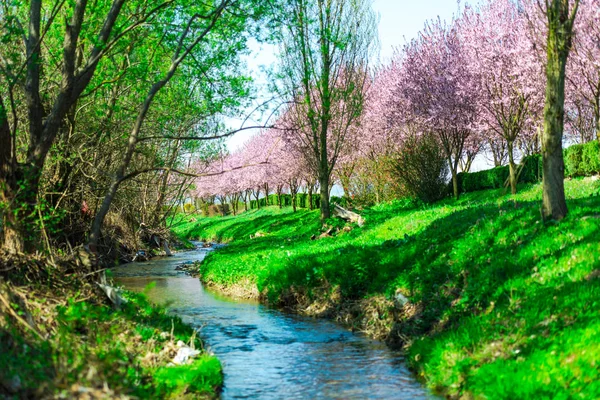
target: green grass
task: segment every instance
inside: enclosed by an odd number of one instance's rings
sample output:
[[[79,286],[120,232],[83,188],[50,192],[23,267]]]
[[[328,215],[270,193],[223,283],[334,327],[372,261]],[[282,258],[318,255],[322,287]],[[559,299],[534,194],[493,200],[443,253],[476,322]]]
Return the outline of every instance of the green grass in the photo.
[[[245,213],[236,217],[201,218],[196,222],[178,221],[176,233],[188,238],[230,242],[228,246],[210,255],[202,266],[202,280],[226,285],[243,281],[254,282],[273,304],[282,303],[285,292],[293,287],[305,289],[309,295],[317,296],[321,287],[338,287],[344,300],[356,300],[378,295],[392,296],[398,290],[408,297],[419,311],[401,319],[394,328],[396,333],[407,340],[408,361],[429,386],[450,396],[472,395],[484,398],[600,398],[600,340],[600,282],[592,273],[600,267],[600,198],[598,181],[574,180],[565,182],[569,209],[569,216],[560,223],[541,223],[540,218],[541,185],[523,186],[517,195],[504,195],[502,189],[465,194],[459,201],[447,200],[431,206],[420,206],[407,202],[380,205],[363,211],[367,224],[329,239],[309,240],[320,231],[318,212],[282,210],[271,208]],[[265,235],[251,239],[258,231]]]
[[[174,354],[176,341],[193,342],[199,349],[202,345],[192,329],[178,318],[167,314],[165,309],[154,306],[141,294],[125,293],[129,301],[119,310],[81,298],[81,294],[73,292],[70,300],[61,304],[48,306],[47,301],[38,293],[28,295],[27,300],[33,318],[38,321],[37,326],[43,326],[47,331],[41,338],[22,331],[23,327],[7,315],[0,323],[0,366],[0,383],[20,381],[17,393],[5,392],[7,398],[48,398],[58,396],[66,398],[77,398],[80,390],[92,392],[98,398],[107,398],[123,395],[139,398],[214,398],[218,389],[222,384],[221,365],[215,357],[205,353],[188,365],[173,367],[166,366]]]

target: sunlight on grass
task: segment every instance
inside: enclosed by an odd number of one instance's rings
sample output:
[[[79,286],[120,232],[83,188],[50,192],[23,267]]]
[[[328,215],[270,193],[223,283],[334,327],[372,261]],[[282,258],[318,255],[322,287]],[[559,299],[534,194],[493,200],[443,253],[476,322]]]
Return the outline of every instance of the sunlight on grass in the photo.
[[[245,213],[237,217],[205,218],[179,225],[176,233],[191,238],[232,242],[229,246],[210,255],[202,266],[203,280],[226,284],[249,279],[276,305],[281,294],[291,287],[305,287],[310,294],[325,283],[340,288],[344,300],[358,299],[378,294],[392,295],[399,289],[422,308],[419,314],[403,322],[402,332],[411,339],[407,347],[410,364],[427,380],[428,385],[450,395],[471,394],[505,399],[568,397],[596,398],[600,395],[599,366],[593,355],[599,352],[598,341],[592,339],[600,333],[600,286],[598,279],[590,278],[600,265],[599,183],[588,179],[565,181],[570,214],[562,223],[543,224],[540,220],[541,185],[527,185],[516,195],[504,194],[501,189],[466,194],[458,201],[448,199],[432,206],[421,206],[409,202],[380,205],[362,212],[367,221],[366,226],[328,238],[311,241],[311,236],[320,233],[319,212],[271,208]],[[265,236],[250,238],[259,231]]]

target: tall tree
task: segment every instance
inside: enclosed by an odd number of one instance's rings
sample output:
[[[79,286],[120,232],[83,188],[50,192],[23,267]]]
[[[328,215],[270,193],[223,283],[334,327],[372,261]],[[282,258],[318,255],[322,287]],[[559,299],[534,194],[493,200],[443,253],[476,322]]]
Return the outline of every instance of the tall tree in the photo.
[[[362,112],[364,90],[368,79],[368,64],[375,39],[376,19],[369,0],[289,0],[285,11],[286,19],[282,36],[282,66],[286,89],[295,104],[287,114],[292,115],[293,128],[286,131],[293,136],[292,140],[300,149],[307,162],[314,171],[319,181],[321,218],[324,222],[330,216],[329,195],[331,176],[350,129]]]
[[[543,171],[543,203],[542,214],[544,219],[548,218],[560,220],[567,215],[567,208],[564,190],[564,163],[562,145],[564,124],[565,74],[567,61],[573,38],[573,27],[577,12],[579,0],[575,0],[572,6],[570,0],[545,0],[545,13],[547,18],[548,30],[547,35],[546,96],[544,112],[544,127],[542,143]]]
[[[573,28],[575,32],[572,51],[567,66],[568,71],[567,78],[567,100],[571,125],[581,136],[581,142],[585,142],[593,139],[600,140],[600,11],[600,0],[588,0],[579,4],[578,14]]]
[[[48,154],[61,130],[66,126],[67,113],[75,106],[92,79],[100,62],[123,37],[141,26],[171,2],[147,3],[143,8],[131,3],[127,10],[131,16],[128,20],[117,24],[126,0],[118,0],[89,6],[93,12],[88,11],[88,0],[79,0],[67,3],[56,1],[47,8],[42,7],[42,0],[31,0],[26,13],[24,7],[5,7],[1,22],[11,23],[25,17],[26,23],[14,23],[20,29],[10,31],[11,35],[22,36],[23,40],[13,52],[3,48],[0,54],[1,77],[7,84],[11,99],[17,86],[25,102],[28,138],[24,163],[17,162],[17,155],[12,153],[12,159],[2,158],[0,167],[4,172],[3,197],[17,218],[4,226],[4,246],[10,251],[21,251],[26,247],[35,247],[35,233],[30,229],[34,226],[40,181]],[[11,148],[15,148],[17,118],[13,120],[13,130],[0,130],[1,141]],[[54,80],[48,74],[58,72],[60,80],[49,86],[48,80]],[[60,65],[57,71],[47,66],[56,57]],[[113,32],[116,25],[118,32]],[[48,52],[48,48],[56,52]]]
[[[455,24],[447,25],[438,20],[428,24],[425,30],[420,33],[418,37],[405,46],[402,53],[398,54],[400,67],[399,71],[400,77],[395,98],[390,100],[390,105],[400,111],[407,110],[403,113],[398,111],[405,123],[418,124],[422,133],[432,133],[436,135],[444,151],[452,176],[454,196],[459,197],[458,168],[467,146],[476,142],[468,140],[473,134],[473,126],[477,116],[477,81],[468,66],[460,31]]]
[[[524,135],[534,136],[536,132],[535,125],[540,121],[541,111],[543,81],[540,77],[542,65],[535,56],[532,43],[527,36],[527,19],[512,0],[489,0],[477,9],[467,9],[463,18],[459,20],[468,57],[468,64],[472,73],[477,79],[481,97],[478,103],[478,117],[480,129],[503,140],[507,151],[509,165],[511,190],[514,195],[517,190],[517,176],[515,158],[515,147],[518,139],[523,139]]]

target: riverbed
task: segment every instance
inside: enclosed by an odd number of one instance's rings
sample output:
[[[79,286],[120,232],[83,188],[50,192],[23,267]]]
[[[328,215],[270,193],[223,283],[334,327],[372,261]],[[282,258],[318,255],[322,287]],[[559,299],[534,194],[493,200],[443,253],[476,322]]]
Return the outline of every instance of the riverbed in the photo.
[[[388,348],[385,344],[351,332],[330,321],[299,316],[263,306],[257,302],[232,300],[204,289],[199,280],[174,269],[182,262],[201,261],[212,249],[199,246],[196,250],[178,253],[168,258],[159,258],[146,262],[126,264],[113,270],[116,282],[129,290],[145,291],[152,302],[167,305],[170,312],[179,316],[187,323],[198,329],[205,344],[222,362],[224,375],[223,399],[426,399],[433,398],[408,370],[400,353]]]

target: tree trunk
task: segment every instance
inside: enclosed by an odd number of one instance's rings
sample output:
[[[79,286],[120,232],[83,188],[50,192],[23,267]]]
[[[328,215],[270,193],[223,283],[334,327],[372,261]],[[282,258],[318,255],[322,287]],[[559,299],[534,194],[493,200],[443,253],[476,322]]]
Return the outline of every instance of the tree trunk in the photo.
[[[323,223],[330,218],[329,190],[329,174],[322,174],[319,181],[320,187],[320,208],[321,222]],[[311,205],[312,203],[312,197],[311,199]]]
[[[309,203],[304,205],[310,210],[313,210],[313,205],[312,201],[313,193],[313,186],[311,183],[307,183],[307,202]]]
[[[278,185],[276,189],[277,191],[277,199],[279,208],[282,209],[283,206],[282,201],[282,195],[283,187],[282,185]]]
[[[443,146],[444,151],[447,159],[449,168],[451,172],[453,189],[453,194],[455,199],[458,200],[460,195],[458,183],[458,161],[459,157],[453,162],[452,156],[453,152],[451,147],[447,140],[446,141],[442,140]]]
[[[453,193],[455,199],[458,200],[459,198],[459,190],[458,183],[457,172],[455,169],[451,168],[452,177]]]
[[[296,193],[293,193],[291,196],[291,198],[293,210],[294,214],[297,210],[296,199]]]
[[[260,193],[260,186],[257,191],[255,193],[255,197],[257,205],[257,209],[260,209],[260,203],[259,199]]]
[[[289,184],[290,190],[291,200],[294,214],[297,210],[297,203],[296,205],[298,188],[297,181],[294,179],[292,179]]]
[[[511,188],[511,192],[513,195],[517,193],[517,185],[516,166],[514,160],[513,145],[515,144],[511,141],[507,141],[507,145],[509,161],[509,179]]]
[[[564,190],[564,163],[562,147],[562,143],[564,124],[565,70],[572,39],[572,28],[577,9],[576,5],[571,15],[569,8],[569,1],[554,0],[548,3],[547,15],[548,21],[546,81],[546,99],[544,111],[544,130],[542,144],[543,172],[543,202],[542,215],[544,219],[562,220],[567,214],[567,208]]]
[[[594,119],[595,135],[595,139],[599,141],[600,141],[600,98],[596,98],[596,103],[594,106]]]
[[[16,168],[15,161],[12,150],[13,148],[12,135],[8,119],[8,112],[4,106],[2,97],[0,95],[0,210],[2,217],[2,248],[12,253],[24,252],[24,243],[16,216],[12,211],[10,205],[13,203],[16,183]]]

